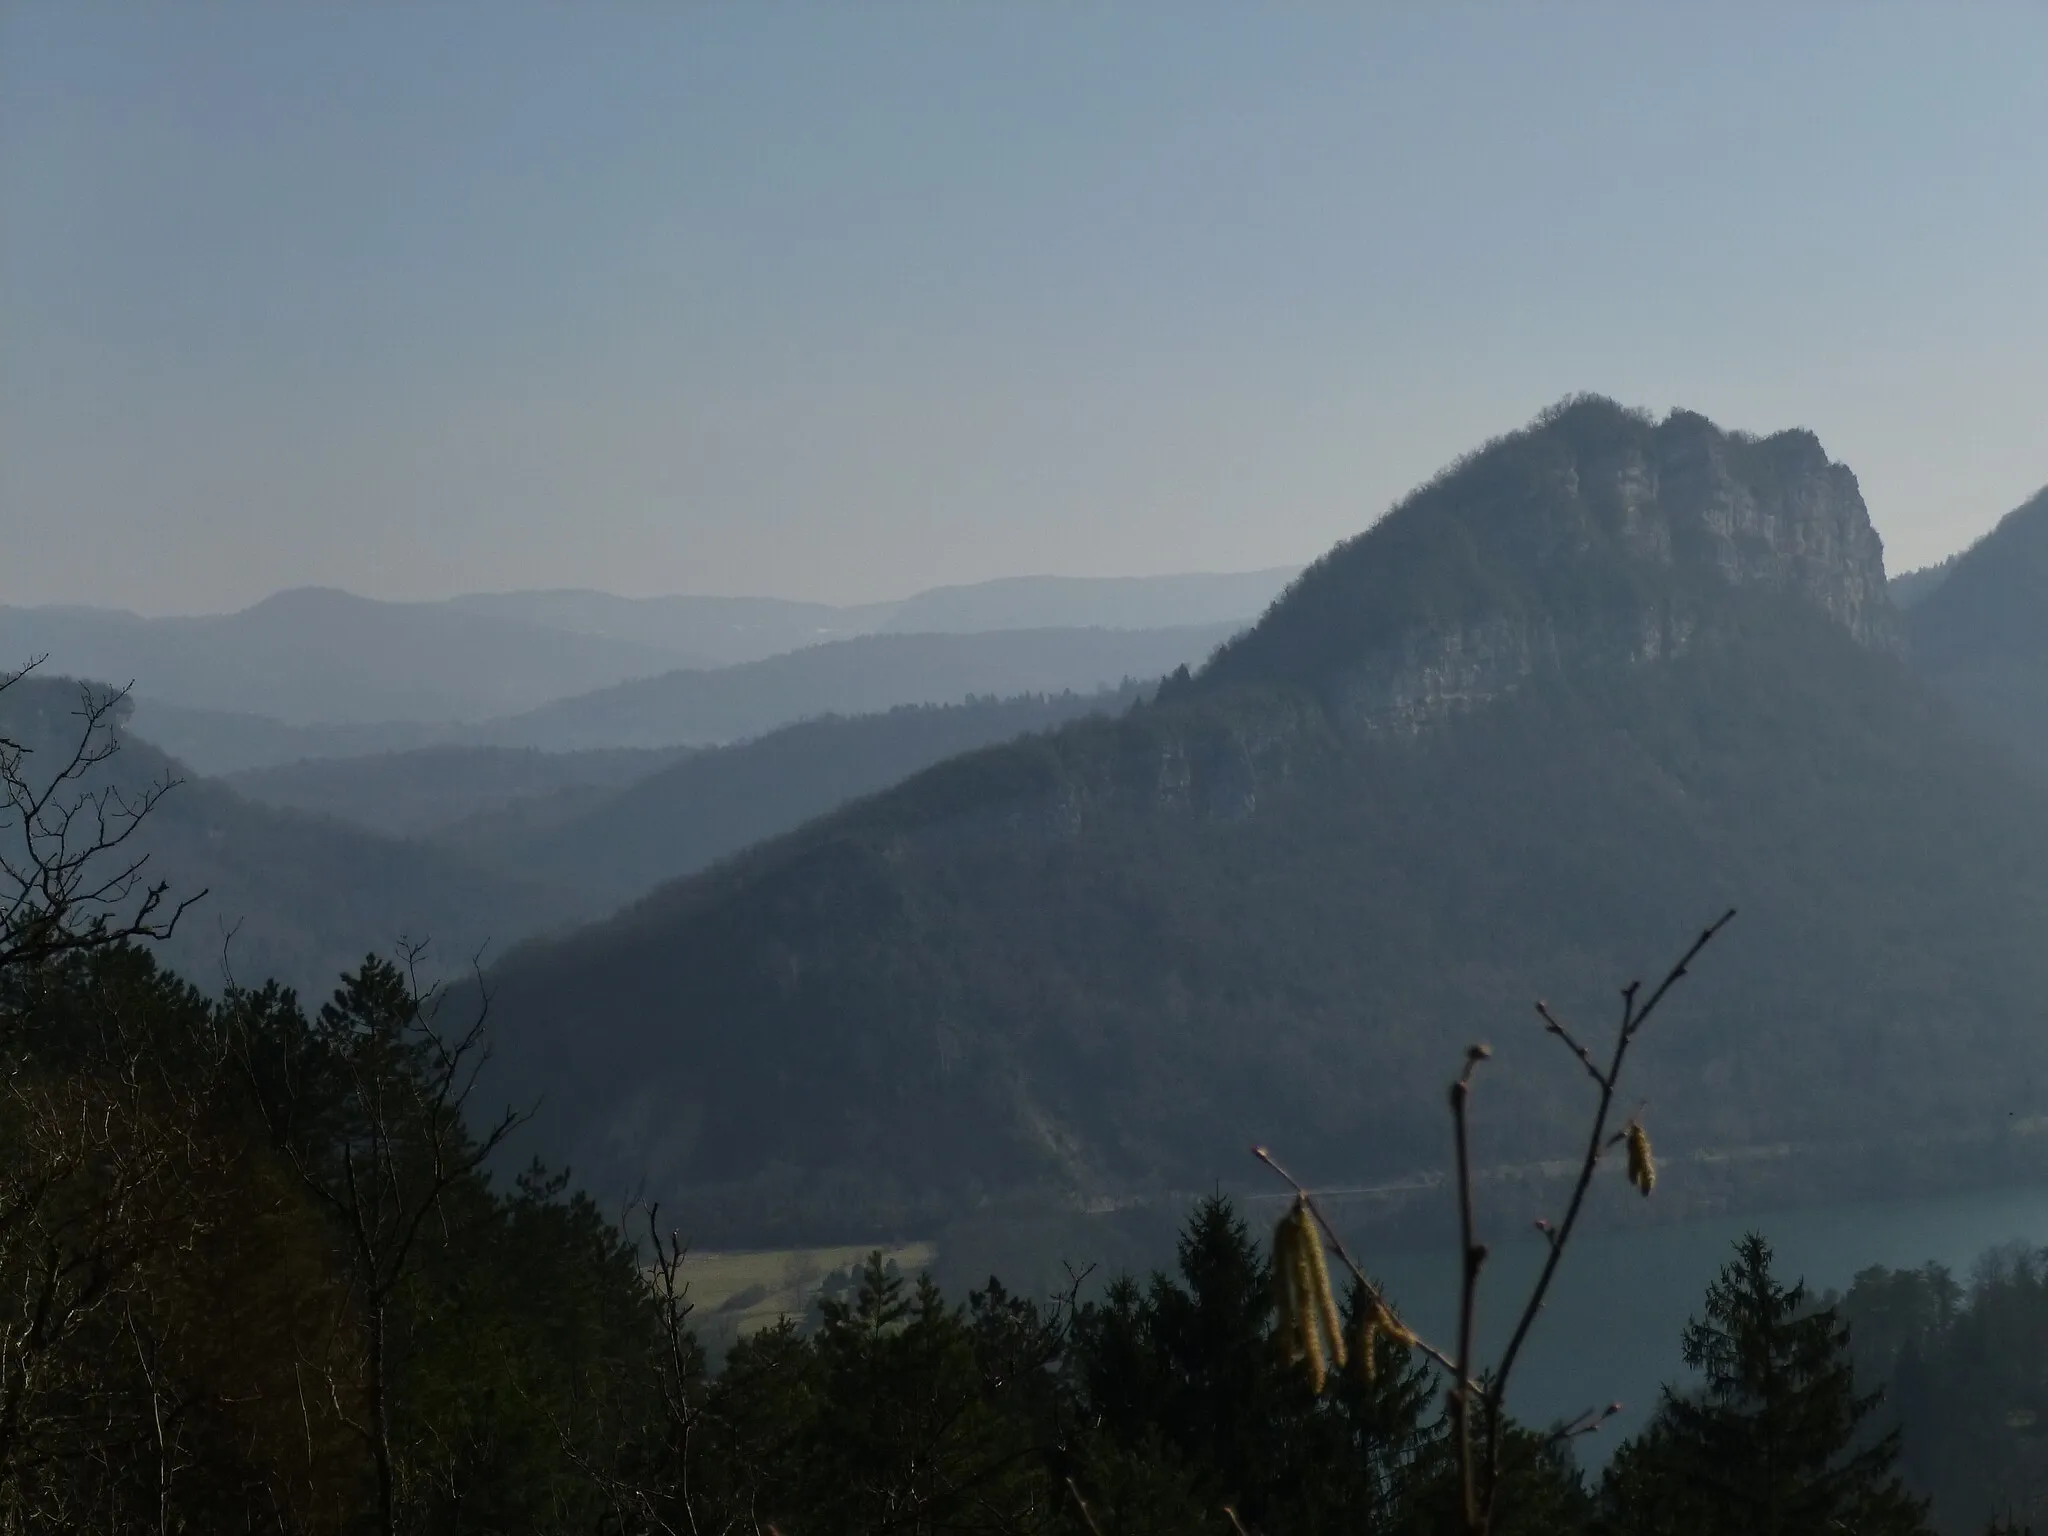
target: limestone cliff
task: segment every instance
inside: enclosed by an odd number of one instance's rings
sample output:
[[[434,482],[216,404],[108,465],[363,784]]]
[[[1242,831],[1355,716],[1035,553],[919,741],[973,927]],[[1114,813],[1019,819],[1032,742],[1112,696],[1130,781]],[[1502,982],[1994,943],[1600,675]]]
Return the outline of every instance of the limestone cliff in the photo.
[[[1223,649],[1199,676],[1175,675],[1159,692],[1164,708],[1095,734],[1090,748],[1039,762],[1040,776],[1013,777],[994,798],[962,793],[969,810],[923,826],[919,836],[953,841],[1024,835],[1047,842],[1081,836],[1093,818],[1122,805],[1230,821],[1257,814],[1262,792],[1336,735],[1356,739],[1415,736],[1441,720],[1511,695],[1534,678],[1642,668],[1683,656],[1703,634],[1738,628],[1763,605],[1801,605],[1832,620],[1867,649],[1898,650],[1901,624],[1887,591],[1881,545],[1850,469],[1829,459],[1812,433],[1793,429],[1762,439],[1726,432],[1698,414],[1676,411],[1660,422],[1602,400],[1575,400],[1459,462],[1367,531],[1312,565],[1257,626]],[[1178,709],[1175,702],[1237,690],[1235,707]]]
[[[1224,648],[1202,682],[1287,681],[1313,688],[1345,729],[1366,734],[1405,732],[1513,691],[1533,675],[1587,666],[1642,665],[1683,653],[1704,624],[1730,615],[1729,593],[1748,592],[1805,603],[1829,616],[1866,647],[1898,649],[1899,621],[1886,591],[1882,547],[1850,469],[1831,461],[1809,431],[1787,431],[1762,440],[1723,431],[1696,413],[1674,412],[1660,423],[1602,400],[1578,400],[1461,461],[1382,520],[1311,567],[1261,625]]]

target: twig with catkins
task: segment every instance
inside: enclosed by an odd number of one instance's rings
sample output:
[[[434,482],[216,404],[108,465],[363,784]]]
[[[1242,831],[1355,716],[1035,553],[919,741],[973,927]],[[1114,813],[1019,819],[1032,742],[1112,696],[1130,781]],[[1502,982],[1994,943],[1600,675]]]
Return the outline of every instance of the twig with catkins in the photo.
[[[1627,1182],[1647,1198],[1657,1185],[1656,1160],[1640,1108],[1622,1129],[1609,1135],[1609,1121],[1628,1049],[1670,991],[1690,973],[1690,966],[1736,914],[1732,908],[1705,928],[1647,997],[1637,981],[1623,987],[1621,1020],[1606,1068],[1543,1001],[1535,1005],[1546,1032],[1559,1038],[1591,1076],[1599,1093],[1578,1175],[1560,1221],[1534,1223],[1546,1241],[1547,1253],[1498,1365],[1477,1381],[1471,1357],[1478,1281],[1488,1251],[1475,1235],[1467,1122],[1474,1071],[1491,1053],[1483,1046],[1471,1046],[1450,1098],[1455,1134],[1462,1265],[1457,1358],[1424,1342],[1403,1326],[1385,1296],[1350,1255],[1309,1192],[1262,1146],[1254,1154],[1295,1189],[1296,1201],[1276,1232],[1274,1248],[1275,1294],[1284,1351],[1304,1363],[1318,1392],[1327,1380],[1330,1359],[1344,1360],[1344,1344],[1323,1264],[1319,1229],[1363,1288],[1366,1300],[1352,1351],[1370,1380],[1378,1333],[1398,1338],[1448,1373],[1459,1444],[1463,1523],[1467,1536],[1483,1536],[1491,1530],[1500,1487],[1507,1385],[1576,1226],[1598,1164],[1607,1150],[1625,1146]],[[1621,1407],[1614,1403],[1599,1413],[1591,1410],[1558,1429],[1553,1439],[1593,1433]],[[1484,1455],[1473,1444],[1473,1404],[1484,1412]]]
[[[1275,1307],[1280,1323],[1280,1346],[1289,1363],[1305,1364],[1314,1391],[1321,1394],[1332,1366],[1341,1370],[1346,1362],[1346,1341],[1315,1222],[1304,1199],[1300,1197],[1278,1225],[1273,1239],[1272,1274]]]
[[[1405,1324],[1379,1287],[1347,1249],[1311,1193],[1264,1146],[1255,1146],[1252,1153],[1295,1189],[1296,1202],[1282,1222],[1282,1227],[1305,1211],[1365,1295],[1376,1333],[1382,1334],[1426,1356],[1455,1379],[1457,1366],[1447,1353],[1424,1340]],[[1288,1330],[1287,1313],[1280,1314],[1284,1350]],[[1275,1273],[1283,1272],[1276,1256]],[[1275,1291],[1276,1304],[1281,1300],[1281,1292]],[[1280,1239],[1276,1229],[1276,1247]]]

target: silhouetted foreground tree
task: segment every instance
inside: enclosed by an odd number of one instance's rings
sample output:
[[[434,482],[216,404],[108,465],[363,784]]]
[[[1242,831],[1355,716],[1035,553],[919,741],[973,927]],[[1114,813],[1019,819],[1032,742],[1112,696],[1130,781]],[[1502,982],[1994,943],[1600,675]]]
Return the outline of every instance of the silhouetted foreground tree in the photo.
[[[1646,1432],[1618,1452],[1603,1485],[1604,1516],[1616,1531],[1695,1536],[1792,1536],[1838,1530],[1873,1536],[1916,1536],[1926,1530],[1926,1504],[1907,1495],[1893,1471],[1900,1456],[1898,1433],[1863,1433],[1883,1394],[1858,1391],[1848,1350],[1849,1335],[1834,1307],[1813,1307],[1802,1283],[1785,1286],[1773,1273],[1771,1248],[1761,1236],[1750,1234],[1707,1292],[1704,1314],[1686,1326],[1683,1359],[1704,1379],[1696,1393],[1666,1389],[1658,1414]]]
[[[631,1379],[651,1357],[654,1309],[632,1247],[592,1205],[536,1174],[499,1193],[476,1162],[480,1145],[442,1097],[446,1064],[429,1049],[388,1049],[415,1026],[391,966],[371,961],[315,1020],[276,988],[207,1000],[129,949],[100,949],[13,968],[0,988],[0,1026],[21,1062],[0,1118],[13,1158],[0,1229],[0,1529],[40,1530],[588,1528],[606,1501],[561,1455],[554,1425],[597,1377]],[[614,1394],[612,1415],[579,1414],[579,1432],[600,1444],[633,1437],[652,1407]],[[255,1040],[304,1070],[292,1079],[297,1117],[285,1125]]]
[[[337,1382],[327,1380],[325,1393],[372,1459],[378,1493],[379,1529],[397,1530],[398,1478],[392,1431],[393,1332],[402,1312],[402,1299],[429,1257],[429,1222],[452,1247],[489,1213],[489,1203],[475,1198],[480,1168],[519,1122],[511,1110],[474,1134],[463,1116],[483,1057],[483,1014],[450,1032],[439,1025],[441,993],[419,987],[416,948],[405,952],[405,968],[372,958],[309,1023],[277,990],[247,998],[231,993],[227,1011],[233,1052],[274,1147],[312,1201],[340,1228],[354,1330],[349,1371],[365,1409],[359,1418],[343,1410]]]

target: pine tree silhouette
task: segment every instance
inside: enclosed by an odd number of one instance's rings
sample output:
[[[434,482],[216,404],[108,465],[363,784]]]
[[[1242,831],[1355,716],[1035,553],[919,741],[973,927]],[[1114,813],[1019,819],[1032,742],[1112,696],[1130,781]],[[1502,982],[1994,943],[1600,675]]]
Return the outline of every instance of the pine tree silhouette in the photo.
[[[1707,1291],[1703,1315],[1689,1322],[1682,1337],[1684,1362],[1705,1378],[1696,1393],[1666,1390],[1658,1416],[1642,1436],[1619,1452],[1606,1478],[1605,1499],[1612,1528],[1648,1536],[1799,1536],[1841,1529],[1865,1536],[1914,1536],[1927,1530],[1925,1505],[1906,1494],[1893,1472],[1900,1452],[1896,1431],[1873,1436],[1866,1426],[1882,1394],[1857,1392],[1848,1352],[1848,1334],[1833,1307],[1815,1307],[1803,1282],[1785,1286],[1775,1277],[1770,1244],[1753,1232],[1738,1242],[1736,1256]]]

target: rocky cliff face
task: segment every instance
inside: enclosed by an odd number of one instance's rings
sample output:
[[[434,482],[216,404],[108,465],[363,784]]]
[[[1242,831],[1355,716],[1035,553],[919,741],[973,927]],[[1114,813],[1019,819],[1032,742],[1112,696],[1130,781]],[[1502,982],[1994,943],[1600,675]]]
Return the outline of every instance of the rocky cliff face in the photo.
[[[1888,594],[1881,545],[1850,469],[1829,459],[1813,433],[1793,430],[1762,439],[1724,432],[1699,415],[1679,411],[1659,422],[1599,400],[1574,402],[1467,459],[1309,570],[1259,626],[1225,648],[1198,681],[1170,680],[1160,698],[1183,699],[1236,682],[1285,683],[1311,694],[1340,734],[1354,738],[1402,737],[1509,695],[1538,677],[1650,666],[1686,653],[1708,629],[1742,621],[1730,594],[1766,595],[1818,611],[1872,650],[1899,650],[1901,622]],[[1085,754],[1003,806],[948,822],[945,836],[1077,836],[1093,814],[1120,803],[1231,821],[1256,814],[1263,788],[1286,776],[1323,724],[1260,688],[1258,706],[1149,714],[1114,753]]]
[[[1641,666],[1683,653],[1734,591],[1764,592],[1810,605],[1872,649],[1899,649],[1899,620],[1886,590],[1882,547],[1850,470],[1830,461],[1812,433],[1792,430],[1763,440],[1723,432],[1700,415],[1678,412],[1658,423],[1603,401],[1583,401],[1551,413],[1528,430],[1489,446],[1394,510],[1380,525],[1312,567],[1288,601],[1210,669],[1218,676],[1287,676],[1311,683],[1346,730],[1372,735],[1409,732],[1512,691],[1539,674],[1590,666]]]
[[[1649,517],[1659,516],[1671,531],[1669,560],[1686,553],[1709,560],[1728,583],[1797,595],[1828,614],[1865,645],[1894,651],[1901,645],[1898,617],[1887,590],[1882,546],[1851,470],[1829,460],[1813,433],[1793,430],[1757,442],[1722,433],[1702,417],[1676,413],[1657,431],[1655,457],[1631,470],[1631,478],[1642,485]]]

